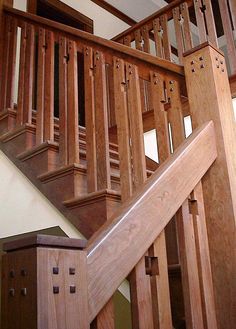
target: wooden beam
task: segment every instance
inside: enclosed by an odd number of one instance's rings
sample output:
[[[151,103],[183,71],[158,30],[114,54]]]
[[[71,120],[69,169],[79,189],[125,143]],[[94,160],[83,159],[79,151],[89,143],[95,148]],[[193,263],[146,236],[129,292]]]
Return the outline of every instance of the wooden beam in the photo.
[[[126,23],[131,26],[135,25],[137,23],[134,19],[130,18],[130,17],[119,10],[115,7],[110,4],[106,1],[102,0],[90,0],[93,2],[104,9],[109,12],[113,15],[115,16]]]
[[[88,255],[87,261],[88,266],[89,321],[92,321],[109,299],[124,279],[139,261],[150,246],[156,239],[179,208],[212,164],[216,157],[216,151],[214,137],[214,128],[212,123],[208,123],[193,133],[177,150],[172,157],[163,164],[157,172],[153,174],[131,199],[124,204],[118,214],[115,214],[108,222],[104,224],[91,240],[87,249]]]
[[[231,94],[229,86],[226,66],[224,57],[218,50],[207,44],[203,44],[202,46],[189,52],[184,59],[187,85],[193,129],[212,119],[215,125],[218,157],[214,164],[203,179],[203,191],[207,223],[213,278],[216,300],[216,307],[219,329],[230,329],[235,326],[236,318],[235,308],[236,283],[235,230],[236,206],[236,155],[234,151],[236,147],[235,122],[233,112]]]

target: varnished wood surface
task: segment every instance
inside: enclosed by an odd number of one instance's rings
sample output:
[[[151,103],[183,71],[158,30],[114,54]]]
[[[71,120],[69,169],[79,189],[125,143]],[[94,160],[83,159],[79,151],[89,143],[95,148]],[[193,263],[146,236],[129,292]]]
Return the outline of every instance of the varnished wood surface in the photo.
[[[117,288],[124,278],[135,265],[161,232],[187,196],[193,189],[211,165],[216,157],[216,151],[214,137],[214,129],[212,123],[208,123],[207,125],[195,131],[189,139],[184,142],[182,146],[178,149],[171,159],[161,166],[157,173],[153,175],[131,200],[123,206],[118,214],[113,216],[111,220],[102,227],[90,242],[88,249],[88,282],[89,304],[89,316],[91,321],[105,304]],[[113,272],[114,265],[120,271]],[[175,185],[175,190],[171,187]],[[176,193],[176,191],[181,191],[181,193]],[[147,218],[149,222],[147,226]]]
[[[62,32],[70,34],[70,36],[75,38],[79,41],[83,40],[88,43],[88,47],[90,45],[104,47],[108,50],[113,52],[114,56],[117,51],[117,56],[123,58],[127,55],[127,61],[129,57],[137,60],[141,63],[145,63],[157,67],[163,68],[179,75],[183,75],[183,68],[180,66],[162,59],[156,58],[146,53],[138,52],[136,50],[120,44],[104,39],[93,35],[64,25],[56,22],[52,21],[14,9],[6,7],[4,7],[4,11],[12,15],[23,19],[29,22],[41,25],[45,27],[58,30]]]
[[[235,121],[233,113],[231,94],[226,70],[225,59],[220,53],[210,46],[206,46],[184,58],[188,92],[193,128],[194,128],[211,119],[214,121],[216,132],[216,139],[218,156],[216,161],[202,181],[206,215],[214,287],[215,291],[217,319],[219,328],[230,329],[235,326],[236,318],[235,308],[236,282],[234,279],[236,275],[235,238],[235,227],[236,205],[235,201],[236,181],[236,159],[234,149],[236,148]],[[225,263],[224,270],[218,264]]]
[[[42,246],[48,247],[51,246],[55,248],[62,248],[79,249],[83,249],[85,248],[87,244],[86,240],[62,237],[46,235],[37,235],[29,237],[15,240],[12,240],[14,241],[4,243],[3,248],[3,250],[8,252],[31,247]]]

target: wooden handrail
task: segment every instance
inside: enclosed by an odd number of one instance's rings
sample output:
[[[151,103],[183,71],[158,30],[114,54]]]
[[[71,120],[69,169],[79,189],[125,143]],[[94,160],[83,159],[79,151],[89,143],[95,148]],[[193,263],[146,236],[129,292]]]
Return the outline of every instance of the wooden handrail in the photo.
[[[153,70],[157,69],[157,67],[177,74],[183,76],[184,74],[183,67],[181,66],[163,59],[154,57],[149,54],[145,54],[136,50],[109,40],[104,39],[86,32],[78,30],[74,28],[31,14],[20,11],[16,9],[11,8],[4,6],[4,12],[16,18],[22,19],[26,22],[42,26],[45,28],[49,28],[56,32],[58,31],[62,35],[69,34],[70,38],[74,39],[74,40],[79,42],[80,40],[88,42],[88,46],[105,48],[105,49],[111,51],[113,56],[117,56],[124,59],[128,61],[134,60],[136,65],[140,64],[151,65]]]
[[[140,189],[129,202],[125,203],[118,214],[114,215],[112,219],[103,226],[89,243],[87,250],[89,311],[89,315],[90,321],[92,321],[136,264],[161,232],[215,160],[217,155],[214,133],[214,127],[212,121],[197,129],[176,151],[171,158],[164,163],[160,168]]]
[[[160,17],[161,15],[165,14],[169,15],[171,12],[171,17],[172,15],[172,10],[176,7],[183,3],[183,2],[187,2],[187,3],[190,7],[193,5],[193,1],[191,0],[186,0],[188,1],[182,0],[175,0],[166,6],[157,11],[139,22],[133,26],[124,31],[111,39],[114,41],[118,41],[128,35],[133,35],[134,31],[145,25],[149,24],[151,22],[156,18]]]

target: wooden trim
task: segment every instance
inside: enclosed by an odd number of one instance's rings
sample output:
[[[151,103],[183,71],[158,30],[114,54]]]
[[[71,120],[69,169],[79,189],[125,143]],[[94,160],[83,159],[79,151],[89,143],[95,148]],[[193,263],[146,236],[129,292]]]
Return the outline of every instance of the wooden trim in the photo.
[[[79,249],[83,249],[86,247],[87,241],[85,240],[71,238],[54,236],[46,235],[42,235],[38,235],[32,236],[7,242],[3,244],[3,251],[8,252],[27,248],[43,246],[47,247],[51,246],[59,248]]]
[[[85,25],[86,27],[86,31],[92,33],[93,33],[93,20],[66,4],[58,0],[40,0],[41,3],[43,3],[58,12],[59,11],[70,17],[74,20],[78,21],[80,23]],[[27,0],[27,12],[37,15],[37,1],[39,0]]]
[[[231,91],[232,98],[235,98],[236,96],[236,75],[234,75],[229,78],[229,79]]]
[[[93,2],[104,9],[109,12],[113,15],[115,16],[129,25],[132,26],[138,23],[133,19],[128,16],[119,10],[115,7],[103,0],[90,0]]]
[[[62,33],[69,33],[71,38],[81,39],[87,43],[93,43],[94,46],[99,46],[107,48],[111,51],[116,52],[112,55],[123,58],[127,56],[142,62],[142,64],[149,64],[177,74],[181,76],[184,75],[182,66],[170,62],[166,60],[155,57],[149,54],[143,52],[139,52],[135,49],[99,37],[93,35],[59,23],[37,16],[14,9],[8,7],[4,7],[4,11],[10,15],[24,20],[31,23],[36,24],[42,25],[46,28],[54,29],[58,30]],[[132,59],[127,58],[127,62]]]
[[[193,5],[192,0],[185,0],[187,1],[181,0],[175,0],[168,5],[162,8],[153,14],[147,17],[139,22],[134,26],[133,26],[125,31],[112,38],[113,41],[118,41],[123,38],[125,37],[123,36],[134,34],[134,30],[135,31],[145,25],[152,23],[153,20],[163,15],[164,14],[170,14],[170,12],[172,17],[172,9],[173,9],[178,6],[184,2],[186,2],[190,8]]]
[[[87,249],[88,255],[88,283],[89,305],[89,312],[90,322],[96,316],[131,270],[139,261],[145,252],[156,239],[179,208],[215,160],[217,155],[215,143],[214,130],[213,124],[210,122],[199,128],[180,146],[170,159],[165,162],[138,191],[131,199],[124,204],[118,214],[114,215],[109,221],[104,224],[91,240]]]

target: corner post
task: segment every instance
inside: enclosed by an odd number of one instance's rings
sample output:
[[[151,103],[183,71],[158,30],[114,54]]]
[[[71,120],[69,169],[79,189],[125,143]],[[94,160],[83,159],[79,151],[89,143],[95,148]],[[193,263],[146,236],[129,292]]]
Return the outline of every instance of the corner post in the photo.
[[[228,77],[225,63],[225,59],[221,52],[209,44],[205,43],[189,52],[184,54],[184,64],[188,95],[193,126],[195,128],[208,121],[213,120],[215,126],[217,150],[218,156],[215,162],[203,179],[203,191],[205,206],[211,261],[216,303],[216,308],[218,324],[218,329],[230,329],[234,327],[236,320],[235,306],[236,286],[236,268],[235,245],[236,241],[235,236],[236,202],[236,145],[235,122],[233,115],[233,109]]]
[[[2,272],[2,328],[17,328],[22,329],[26,328],[37,329],[89,329],[87,289],[87,268],[86,270],[87,256],[86,252],[82,250],[85,246],[85,242],[81,240],[57,237],[38,235],[33,237],[27,238],[21,240],[10,242],[4,246],[5,255],[3,255]]]

